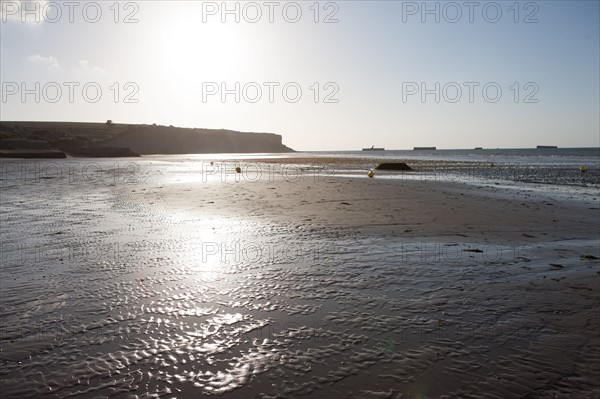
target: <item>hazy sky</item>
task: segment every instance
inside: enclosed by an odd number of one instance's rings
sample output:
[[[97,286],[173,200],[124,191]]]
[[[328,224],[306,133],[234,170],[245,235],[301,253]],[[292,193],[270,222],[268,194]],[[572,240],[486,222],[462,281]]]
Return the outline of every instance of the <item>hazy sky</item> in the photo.
[[[187,1],[26,2],[29,14],[16,2],[2,0],[1,46],[2,120],[79,121],[162,124],[189,127],[221,128],[283,134],[284,143],[297,150],[351,150],[373,145],[394,149],[430,146],[441,148],[504,147],[527,147],[544,144],[566,147],[600,146],[600,124],[599,1],[516,1],[401,2],[346,1],[328,2],[302,1],[213,2]]]

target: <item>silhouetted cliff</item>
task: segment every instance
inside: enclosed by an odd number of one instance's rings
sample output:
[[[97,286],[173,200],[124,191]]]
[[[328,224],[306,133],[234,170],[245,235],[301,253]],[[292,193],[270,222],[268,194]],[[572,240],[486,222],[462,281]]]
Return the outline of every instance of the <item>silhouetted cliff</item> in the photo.
[[[139,154],[175,154],[198,153],[246,153],[269,152],[289,152],[293,150],[283,145],[281,135],[266,133],[245,133],[227,130],[193,129],[170,127],[137,125],[129,128],[126,132],[99,144],[103,146],[126,147]]]
[[[282,144],[282,137],[276,134],[266,133],[245,133],[228,130],[221,130],[182,128],[170,126],[119,124],[113,123],[45,122],[0,122],[0,139],[9,144],[13,143],[43,141],[48,143],[48,148],[60,150],[75,156],[125,156],[127,149],[138,154],[179,154],[202,153],[245,153],[268,152],[292,152],[293,150]],[[119,149],[118,153],[113,150]]]

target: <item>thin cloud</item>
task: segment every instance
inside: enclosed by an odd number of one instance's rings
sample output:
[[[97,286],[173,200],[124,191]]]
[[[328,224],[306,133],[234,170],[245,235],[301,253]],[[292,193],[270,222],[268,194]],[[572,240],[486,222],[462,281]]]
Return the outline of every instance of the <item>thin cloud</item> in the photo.
[[[30,64],[35,65],[49,69],[55,69],[60,68],[64,70],[69,70],[73,73],[83,73],[87,74],[92,73],[100,74],[107,73],[105,69],[95,65],[84,59],[78,61],[74,64],[64,66],[60,65],[58,59],[52,55],[46,56],[39,54],[34,54],[25,58]]]
[[[59,63],[57,58],[53,56],[43,56],[39,54],[34,54],[36,55],[31,55],[27,57],[27,61],[33,64],[44,66],[50,69],[51,68],[55,68],[59,67]]]
[[[103,68],[96,66],[92,65],[89,61],[85,60],[80,60],[77,64],[78,69],[79,69],[85,72],[103,73],[106,72]]]

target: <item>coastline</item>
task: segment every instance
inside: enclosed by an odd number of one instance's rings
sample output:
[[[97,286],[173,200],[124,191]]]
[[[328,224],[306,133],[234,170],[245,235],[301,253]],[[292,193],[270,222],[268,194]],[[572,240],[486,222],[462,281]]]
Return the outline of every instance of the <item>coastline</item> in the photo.
[[[556,200],[491,185],[481,186],[450,181],[352,178],[326,172],[305,160],[254,161],[232,160],[188,163],[157,157],[136,159],[138,168],[125,178],[89,180],[65,177],[28,182],[3,177],[4,225],[3,241],[8,246],[22,241],[78,250],[116,243],[126,250],[115,257],[114,250],[43,259],[33,265],[6,251],[2,274],[4,332],[0,368],[5,393],[33,396],[49,392],[45,381],[22,384],[40,372],[40,362],[52,365],[42,373],[61,394],[75,393],[91,385],[99,395],[110,393],[101,382],[121,370],[124,390],[131,389],[130,379],[154,392],[175,386],[182,395],[204,394],[236,397],[317,395],[330,397],[479,396],[521,397],[528,394],[577,396],[598,395],[599,323],[598,311],[599,253],[596,205],[570,200]],[[19,210],[23,194],[38,199],[34,207],[47,209],[49,220]],[[113,160],[95,160],[98,169],[115,170]],[[158,372],[174,376],[171,383],[156,377]],[[250,174],[252,165],[273,173]],[[236,161],[249,171],[236,174]],[[336,166],[352,165],[345,159]],[[57,336],[58,325],[66,332]]]

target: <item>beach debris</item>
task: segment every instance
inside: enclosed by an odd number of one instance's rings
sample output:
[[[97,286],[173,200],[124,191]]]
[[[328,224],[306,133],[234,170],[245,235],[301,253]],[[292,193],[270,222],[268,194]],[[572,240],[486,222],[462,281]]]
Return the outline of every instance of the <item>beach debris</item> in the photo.
[[[408,171],[413,170],[412,168],[405,163],[401,162],[385,162],[379,164],[374,168],[377,170],[393,170]]]
[[[491,162],[493,163],[490,163],[489,167],[491,168],[495,168],[496,167],[495,163]]]
[[[375,175],[373,170],[370,170],[368,174],[369,179],[370,178],[373,178]]]
[[[241,173],[241,168],[240,167],[236,167],[235,169],[236,173]]]
[[[584,173],[588,171],[588,167],[584,166],[581,166],[579,169],[581,173]]]

